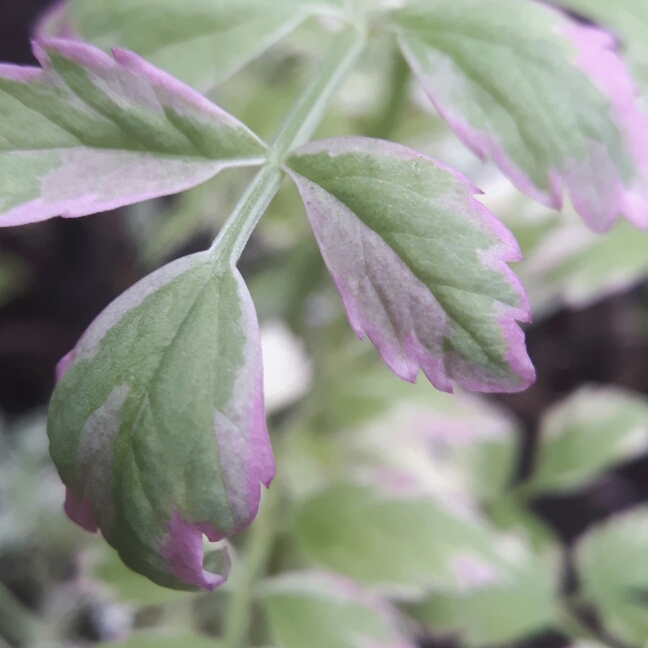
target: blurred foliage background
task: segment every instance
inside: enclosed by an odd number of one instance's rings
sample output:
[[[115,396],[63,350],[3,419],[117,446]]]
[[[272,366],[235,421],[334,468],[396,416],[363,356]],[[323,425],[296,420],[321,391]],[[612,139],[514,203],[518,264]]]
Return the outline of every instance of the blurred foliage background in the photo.
[[[133,648],[218,646],[241,601],[249,606],[251,646],[283,648],[459,648],[510,646],[517,648],[640,648],[648,642],[648,236],[621,222],[604,238],[591,233],[569,208],[553,213],[518,193],[492,166],[476,161],[437,118],[388,42],[377,40],[346,87],[318,135],[361,133],[402,142],[461,170],[486,192],[482,200],[516,233],[526,259],[515,266],[533,305],[534,323],[527,328],[528,349],[538,372],[538,382],[524,394],[489,396],[439,394],[423,379],[415,387],[398,381],[380,363],[370,344],[355,340],[317,250],[295,189],[286,183],[247,247],[240,266],[250,286],[262,325],[268,413],[278,465],[278,477],[252,527],[232,544],[234,566],[230,583],[210,595],[192,595],[163,590],[126,569],[104,542],[76,528],[62,513],[63,488],[48,457],[44,413],[54,380],[54,367],[100,310],[139,278],[173,258],[207,247],[248,181],[248,171],[234,170],[182,195],[84,219],[52,221],[0,231],[0,646],[82,646],[111,641]],[[264,137],[269,137],[328,45],[330,33],[309,21],[265,55],[218,88],[210,97]],[[45,0],[0,0],[0,60],[32,64],[28,33]]]

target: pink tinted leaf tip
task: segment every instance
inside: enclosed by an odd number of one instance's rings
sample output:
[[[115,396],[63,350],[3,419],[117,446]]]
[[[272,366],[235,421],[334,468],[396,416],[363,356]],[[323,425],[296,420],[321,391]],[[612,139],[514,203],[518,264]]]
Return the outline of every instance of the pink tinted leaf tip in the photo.
[[[226,547],[222,551],[226,556],[225,573],[217,574],[206,571],[203,567],[204,550],[203,545],[203,532],[199,525],[194,525],[186,523],[177,511],[174,511],[171,521],[168,526],[169,536],[160,549],[160,553],[168,562],[172,572],[180,581],[204,590],[210,591],[224,583],[227,579],[230,565]]]

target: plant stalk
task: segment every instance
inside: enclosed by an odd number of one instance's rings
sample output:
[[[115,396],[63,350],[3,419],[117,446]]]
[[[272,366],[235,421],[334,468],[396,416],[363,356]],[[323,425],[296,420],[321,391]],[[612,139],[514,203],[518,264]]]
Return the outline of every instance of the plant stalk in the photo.
[[[241,563],[241,570],[228,607],[223,644],[223,648],[247,648],[251,616],[251,606],[254,599],[256,583],[264,576],[265,566],[269,558],[276,530],[276,520],[279,501],[279,491],[276,486],[264,493],[258,516],[250,528],[250,536],[246,545],[244,559]]]
[[[356,26],[349,26],[336,38],[326,58],[322,63],[317,73],[294,103],[274,136],[271,147],[277,161],[281,165],[290,151],[308,142],[312,137],[328,111],[333,101],[355,66],[365,47],[367,35]]]
[[[576,616],[571,610],[566,607],[560,610],[559,621],[559,625],[561,630],[567,634],[570,638],[578,640],[578,639],[599,640],[595,633]]]
[[[276,166],[271,163],[262,168],[254,178],[237,204],[210,249],[220,267],[225,267],[236,264],[258,222],[279,190],[283,179],[283,172]]]
[[[395,49],[394,53],[387,98],[384,108],[369,125],[366,133],[368,137],[383,139],[389,139],[398,125],[403,110],[407,104],[409,84],[411,76],[409,65],[399,50]]]
[[[280,188],[283,178],[281,167],[290,151],[310,140],[327,112],[333,100],[353,69],[366,44],[366,34],[356,27],[347,27],[335,40],[331,49],[316,74],[296,100],[277,131],[271,146],[271,161],[261,169],[249,186],[211,247],[210,251],[220,267],[232,265],[238,261],[249,238],[261,217]],[[259,514],[250,529],[250,535],[245,548],[242,574],[229,603],[223,642],[223,648],[247,648],[252,605],[256,583],[263,576],[276,530],[276,511],[280,499],[277,484],[264,497]]]
[[[222,265],[236,264],[259,220],[280,188],[284,173],[280,169],[290,151],[310,140],[326,114],[329,108],[363,51],[366,43],[366,35],[356,27],[348,26],[335,40],[331,49],[316,74],[296,100],[281,124],[273,140],[270,151],[271,162],[262,168],[247,189],[209,250]]]

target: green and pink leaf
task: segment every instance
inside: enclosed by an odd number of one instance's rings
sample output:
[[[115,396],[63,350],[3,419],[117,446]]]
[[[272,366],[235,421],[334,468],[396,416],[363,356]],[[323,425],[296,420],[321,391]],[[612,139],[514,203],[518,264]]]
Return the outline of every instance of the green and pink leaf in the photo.
[[[560,209],[565,190],[582,218],[597,232],[607,231],[621,214],[640,228],[648,228],[648,116],[641,111],[636,100],[637,89],[610,35],[594,27],[579,24],[563,13],[534,1],[512,3],[507,0],[443,0],[433,3],[416,2],[393,14],[393,21],[403,53],[437,109],[461,140],[481,158],[490,157],[521,191],[549,206]]]
[[[150,275],[121,296],[98,317],[60,367],[61,376],[50,406],[48,428],[51,454],[68,491],[65,509],[71,518],[89,531],[99,529],[129,567],[162,585],[179,589],[212,589],[225,580],[229,563],[223,551],[203,559],[203,533],[212,543],[242,530],[252,521],[258,509],[261,484],[268,486],[274,474],[274,461],[265,423],[259,334],[255,311],[243,280],[234,268],[215,270],[213,257],[201,253],[179,260]]]
[[[536,377],[524,346],[524,335],[516,322],[531,320],[523,287],[505,263],[520,260],[520,251],[512,235],[473,195],[479,191],[461,175],[421,154],[390,142],[351,137],[320,141],[303,146],[289,159],[289,171],[298,187],[322,255],[341,296],[352,328],[361,339],[367,335],[392,371],[405,380],[415,381],[420,368],[437,389],[452,391],[452,380],[467,388],[482,391],[515,391],[525,389]]]
[[[78,217],[185,190],[207,180],[226,167],[262,164],[266,158],[266,146],[245,126],[191,89],[130,52],[115,50],[112,58],[95,48],[75,41],[42,40],[33,47],[43,69],[0,64],[0,111],[3,116],[0,126],[0,226],[18,225],[59,216]]]

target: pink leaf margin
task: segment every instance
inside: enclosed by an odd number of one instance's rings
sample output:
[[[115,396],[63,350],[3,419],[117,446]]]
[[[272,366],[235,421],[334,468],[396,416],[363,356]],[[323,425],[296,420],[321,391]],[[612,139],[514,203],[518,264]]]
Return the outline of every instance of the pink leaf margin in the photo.
[[[73,28],[72,23],[67,16],[67,9],[69,4],[69,0],[57,0],[37,16],[33,33],[36,39],[51,37],[60,38],[68,40],[80,40]]]
[[[574,64],[586,73],[611,104],[616,123],[620,130],[625,145],[634,161],[636,172],[630,186],[626,186],[620,176],[618,170],[610,167],[604,151],[599,147],[593,147],[591,156],[596,169],[602,174],[608,174],[610,184],[603,196],[603,204],[599,209],[578,192],[579,170],[575,169],[574,177],[566,179],[574,206],[593,230],[601,233],[607,231],[614,223],[618,214],[623,214],[629,222],[641,229],[648,229],[648,116],[640,108],[636,98],[639,92],[627,66],[618,53],[617,43],[611,34],[598,28],[569,21],[559,29],[559,33],[571,41],[578,52]]]
[[[214,574],[203,569],[204,550],[203,545],[203,531],[199,526],[185,522],[177,511],[174,511],[168,527],[169,536],[160,547],[160,553],[167,562],[173,575],[181,581],[202,590],[211,591],[224,583],[227,579],[230,565],[226,546],[223,550],[227,557],[226,574]]]
[[[258,513],[261,495],[261,484],[268,489],[275,475],[276,466],[266,422],[263,386],[263,368],[260,333],[255,307],[244,280],[236,268],[232,266],[231,271],[236,279],[243,312],[242,317],[247,324],[248,344],[248,355],[243,373],[249,378],[237,382],[236,389],[238,393],[236,406],[231,416],[248,421],[249,437],[244,440],[238,437],[234,438],[224,432],[226,426],[219,430],[220,413],[215,418],[214,424],[216,438],[221,456],[230,458],[228,462],[222,465],[223,477],[228,492],[230,505],[234,514],[234,528],[227,535],[232,535],[240,532],[249,526]],[[222,539],[222,535],[203,531],[211,541]],[[241,474],[245,474],[245,486],[240,488]]]

